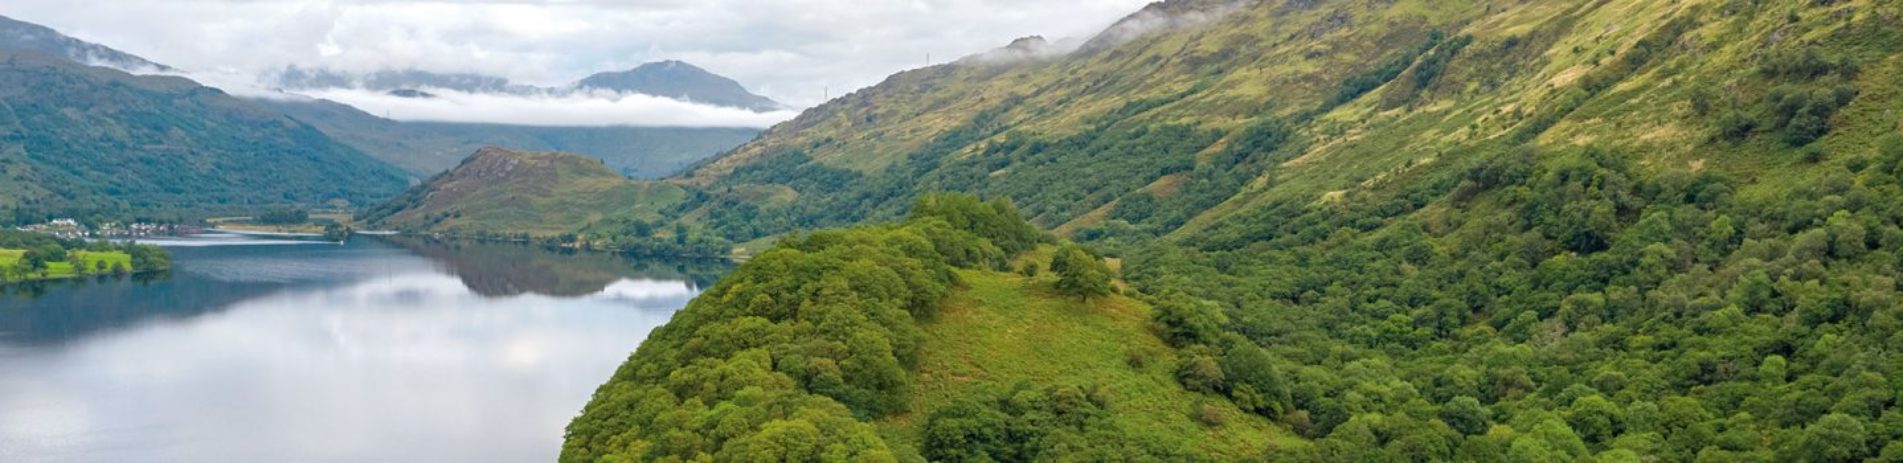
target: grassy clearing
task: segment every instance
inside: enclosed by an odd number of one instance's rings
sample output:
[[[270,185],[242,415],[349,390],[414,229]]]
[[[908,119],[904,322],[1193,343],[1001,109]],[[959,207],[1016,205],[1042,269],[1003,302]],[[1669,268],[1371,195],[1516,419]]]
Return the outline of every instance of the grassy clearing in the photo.
[[[1150,306],[1120,295],[1085,302],[1060,296],[1052,287],[1055,276],[1028,278],[1015,274],[964,270],[960,275],[967,287],[952,294],[935,321],[926,322],[924,343],[909,413],[893,416],[879,423],[889,443],[917,447],[926,417],[935,410],[978,391],[1007,388],[1021,381],[1036,385],[1101,385],[1114,393],[1110,408],[1119,427],[1141,431],[1215,458],[1227,460],[1252,458],[1281,447],[1304,445],[1299,439],[1266,419],[1239,410],[1221,397],[1206,397],[1183,389],[1175,379],[1176,354],[1150,331]],[[1206,404],[1220,415],[1221,426],[1205,426],[1191,415]],[[1048,257],[1051,249],[1046,248],[1029,258]]]

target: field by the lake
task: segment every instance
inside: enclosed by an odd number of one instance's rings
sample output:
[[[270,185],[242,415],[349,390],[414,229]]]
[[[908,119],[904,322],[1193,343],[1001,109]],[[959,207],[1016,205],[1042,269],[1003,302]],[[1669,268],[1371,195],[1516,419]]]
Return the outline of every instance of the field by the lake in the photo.
[[[103,252],[94,252],[80,251],[75,253],[84,269],[84,274],[99,274],[112,273],[115,269],[128,270],[132,268],[130,255],[121,251]],[[72,262],[48,262],[44,272],[35,271],[23,276],[8,272],[0,272],[0,280],[5,282],[69,278],[82,275],[81,269]],[[15,249],[0,249],[0,269],[11,268],[19,263],[26,251]]]

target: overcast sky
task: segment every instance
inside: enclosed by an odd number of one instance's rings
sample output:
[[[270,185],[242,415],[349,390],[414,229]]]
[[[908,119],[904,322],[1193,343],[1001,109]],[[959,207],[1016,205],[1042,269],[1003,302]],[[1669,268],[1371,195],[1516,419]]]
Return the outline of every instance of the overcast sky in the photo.
[[[753,91],[799,107],[817,104],[828,89],[833,96],[872,84],[895,72],[925,65],[928,53],[938,63],[1005,45],[1017,37],[1036,34],[1052,38],[1090,35],[1142,6],[1145,0],[648,0],[36,0],[0,1],[0,14],[45,25],[76,36],[199,73],[254,74],[291,64],[352,70],[395,68],[477,72],[540,85],[564,84],[598,71],[626,69],[647,61],[679,58],[740,81]]]

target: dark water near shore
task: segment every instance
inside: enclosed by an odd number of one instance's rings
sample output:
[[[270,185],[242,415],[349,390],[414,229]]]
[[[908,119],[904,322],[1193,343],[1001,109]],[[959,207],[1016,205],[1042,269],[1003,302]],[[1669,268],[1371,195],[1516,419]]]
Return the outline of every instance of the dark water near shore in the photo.
[[[526,246],[439,242],[402,238],[358,238],[342,246],[218,236],[164,243],[174,254],[174,268],[169,274],[9,287],[0,296],[0,462],[312,462],[357,461],[488,462],[552,461],[559,450],[562,428],[646,335],[726,270],[725,264],[635,260],[603,254],[563,254]]]

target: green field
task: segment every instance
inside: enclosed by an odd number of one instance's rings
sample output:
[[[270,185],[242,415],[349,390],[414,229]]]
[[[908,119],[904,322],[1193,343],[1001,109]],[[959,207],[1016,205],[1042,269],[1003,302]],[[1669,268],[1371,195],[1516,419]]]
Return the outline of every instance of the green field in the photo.
[[[77,253],[80,257],[86,269],[95,269],[98,263],[103,262],[108,273],[116,266],[127,269],[132,267],[130,254],[122,252],[88,252],[82,251]],[[69,278],[79,276],[72,262],[49,262],[43,277],[36,273],[26,280],[37,280]],[[14,249],[0,249],[0,268],[11,267],[17,263],[26,251]],[[0,281],[19,281],[8,275],[0,275]],[[96,274],[102,272],[92,271],[89,274]]]
[[[1020,383],[1101,388],[1110,392],[1110,415],[1117,427],[1141,431],[1148,439],[1223,460],[1243,459],[1306,443],[1261,416],[1242,411],[1220,396],[1203,396],[1185,389],[1176,381],[1177,354],[1151,332],[1150,306],[1122,295],[1083,301],[1059,295],[1053,286],[1057,278],[1049,273],[1031,278],[1009,273],[967,270],[958,273],[966,287],[949,296],[936,320],[923,324],[925,334],[909,413],[892,416],[878,423],[888,443],[918,447],[925,417],[950,403],[986,390],[1003,390]],[[1193,416],[1204,404],[1220,417],[1218,425],[1203,425]],[[1052,250],[1049,246],[1024,258],[1047,262]]]

